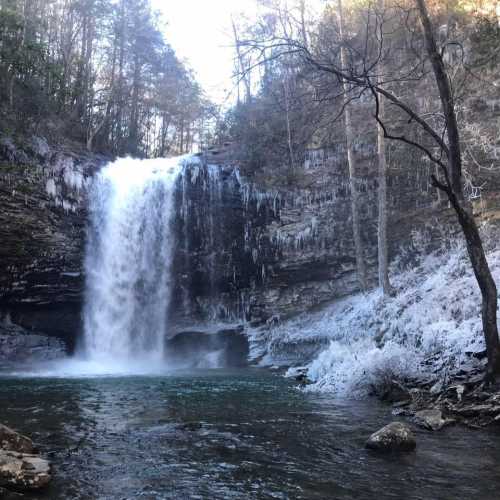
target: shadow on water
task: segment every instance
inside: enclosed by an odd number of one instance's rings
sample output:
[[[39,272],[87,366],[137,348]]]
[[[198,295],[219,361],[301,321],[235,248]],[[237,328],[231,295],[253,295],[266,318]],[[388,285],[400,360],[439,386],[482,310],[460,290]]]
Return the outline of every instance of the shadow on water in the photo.
[[[32,436],[43,452],[50,457],[54,465],[54,481],[48,490],[32,497],[40,500],[79,499],[181,499],[185,498],[236,499],[374,499],[494,499],[500,487],[500,449],[497,445],[498,434],[495,430],[477,432],[457,427],[434,433],[418,431],[418,447],[416,453],[380,456],[364,450],[364,441],[371,432],[392,419],[389,408],[372,401],[339,401],[330,396],[303,393],[281,377],[261,370],[209,370],[158,376],[63,378],[24,378],[8,376],[0,379],[0,421]]]

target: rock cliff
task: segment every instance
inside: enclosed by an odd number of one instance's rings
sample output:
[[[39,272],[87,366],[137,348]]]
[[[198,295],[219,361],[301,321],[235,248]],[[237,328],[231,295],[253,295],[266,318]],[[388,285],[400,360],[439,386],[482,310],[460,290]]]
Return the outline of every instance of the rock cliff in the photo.
[[[25,328],[29,331],[39,331],[62,338],[69,350],[73,349],[79,332],[83,282],[82,266],[86,219],[86,189],[93,173],[106,159],[101,157],[67,152],[50,147],[44,139],[35,137],[23,142],[22,147],[11,139],[3,136],[0,140],[0,316],[8,315],[12,322]],[[9,328],[0,326],[0,330],[7,335]]]
[[[274,322],[358,290],[355,267],[350,208],[350,193],[344,144],[340,142],[327,149],[309,150],[295,186],[270,186],[261,180],[243,174],[231,149],[210,150],[185,168],[178,180],[176,192],[174,290],[170,313],[171,333],[203,331],[220,323],[238,325],[261,325]],[[25,334],[45,333],[62,340],[69,351],[74,349],[80,335],[84,282],[83,257],[85,241],[87,191],[96,172],[108,158],[83,153],[77,154],[50,147],[42,138],[31,138],[20,146],[5,136],[0,141],[0,315],[9,319],[0,330],[11,353],[37,341],[18,334],[21,344],[15,345],[12,324],[22,327]],[[429,184],[430,167],[415,155],[398,158],[394,155],[389,176],[389,242],[392,257],[408,241],[412,231],[425,229],[439,237],[440,228],[455,220],[451,211],[438,200],[437,193]],[[362,228],[366,251],[365,255],[373,284],[376,276],[377,183],[373,142],[356,143],[359,173],[359,188],[363,195]],[[482,200],[482,209],[497,205],[493,188]],[[60,345],[52,345],[57,353]]]

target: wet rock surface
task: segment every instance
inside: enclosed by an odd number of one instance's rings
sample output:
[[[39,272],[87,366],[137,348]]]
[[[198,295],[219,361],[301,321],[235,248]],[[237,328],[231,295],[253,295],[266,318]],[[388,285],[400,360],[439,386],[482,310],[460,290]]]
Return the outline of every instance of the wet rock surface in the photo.
[[[458,424],[473,428],[479,428],[500,422],[500,391],[498,387],[487,386],[484,381],[484,374],[480,372],[471,372],[447,383],[441,381],[408,383],[407,387],[412,398],[408,401],[393,403],[393,415],[412,417],[417,425],[430,430],[437,431],[449,425]]]
[[[48,461],[41,458],[37,455],[22,453],[4,450],[0,450],[0,486],[22,490],[36,490],[44,487],[49,483],[51,478],[50,471],[50,465]]]
[[[64,340],[71,350],[80,327],[79,311],[81,306],[83,286],[82,260],[85,236],[87,193],[87,188],[94,173],[105,162],[107,158],[76,151],[68,151],[50,146],[44,138],[34,136],[15,140],[9,137],[0,137],[0,315],[10,313],[12,320],[20,326],[39,332],[48,332]],[[9,340],[2,338],[10,350],[18,350]],[[41,347],[41,339],[26,339],[22,342],[37,343]],[[77,312],[70,317],[66,314],[69,309]],[[55,347],[49,343],[48,348]]]
[[[411,401],[411,394],[410,390],[401,383],[396,380],[390,380],[388,383],[376,391],[377,396],[383,401],[394,403],[404,402]]]
[[[4,322],[0,324],[0,362],[17,363],[28,361],[38,362],[39,361],[48,361],[65,358],[66,354],[66,345],[59,339],[42,334],[31,332],[17,325]]]
[[[18,433],[12,429],[0,423],[0,449],[13,451],[23,453],[33,453],[34,449],[33,443],[30,438]]]
[[[439,409],[431,409],[427,410],[423,410],[419,411],[415,414],[415,422],[419,425],[425,428],[432,430],[439,430],[447,424],[451,420],[443,418],[442,413]]]
[[[407,424],[400,422],[392,422],[374,433],[369,437],[366,443],[366,448],[378,451],[413,451],[416,447],[416,439],[411,429]]]
[[[174,336],[167,340],[165,349],[167,357],[172,361],[177,363],[182,366],[189,366],[201,368],[236,367],[242,367],[248,365],[248,341],[246,336],[244,335],[242,327],[237,327],[219,330],[197,331],[189,331],[179,332]]]
[[[51,476],[51,468],[49,462],[37,454],[31,439],[0,423],[0,497],[4,498],[1,491],[6,492],[7,498],[10,496],[15,498],[15,493],[10,494],[10,490],[21,491],[37,490],[44,487],[50,482]]]

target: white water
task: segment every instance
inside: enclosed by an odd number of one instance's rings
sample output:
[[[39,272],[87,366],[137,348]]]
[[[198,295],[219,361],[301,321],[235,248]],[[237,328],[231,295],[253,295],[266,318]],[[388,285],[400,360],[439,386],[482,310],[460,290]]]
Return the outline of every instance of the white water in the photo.
[[[171,292],[171,262],[175,243],[172,225],[175,184],[186,158],[148,160],[120,159],[104,168],[97,177],[92,187],[90,203],[90,225],[85,259],[86,285],[84,316],[84,351],[87,358],[94,362],[103,363],[107,366],[117,364],[122,366],[130,362],[146,365],[156,365],[163,360],[163,346],[166,333],[166,322]]]

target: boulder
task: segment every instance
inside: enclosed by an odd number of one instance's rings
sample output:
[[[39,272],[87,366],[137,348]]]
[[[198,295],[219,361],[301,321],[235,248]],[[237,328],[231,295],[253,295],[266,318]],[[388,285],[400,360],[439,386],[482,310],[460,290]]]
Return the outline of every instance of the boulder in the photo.
[[[392,422],[371,435],[366,442],[366,447],[373,450],[382,451],[411,451],[415,449],[416,445],[416,439],[411,429],[407,424],[399,422]]]
[[[429,409],[427,410],[418,411],[415,415],[415,422],[422,427],[431,430],[439,430],[443,427],[452,421],[443,418],[442,413],[439,409]]]
[[[34,449],[31,439],[23,435],[18,433],[10,428],[0,423],[0,448],[4,450],[8,450],[16,452],[32,454]]]
[[[43,459],[36,455],[4,450],[0,450],[0,487],[5,487],[17,490],[34,490],[42,488],[48,484],[51,478],[50,471],[50,465],[48,461]]]

